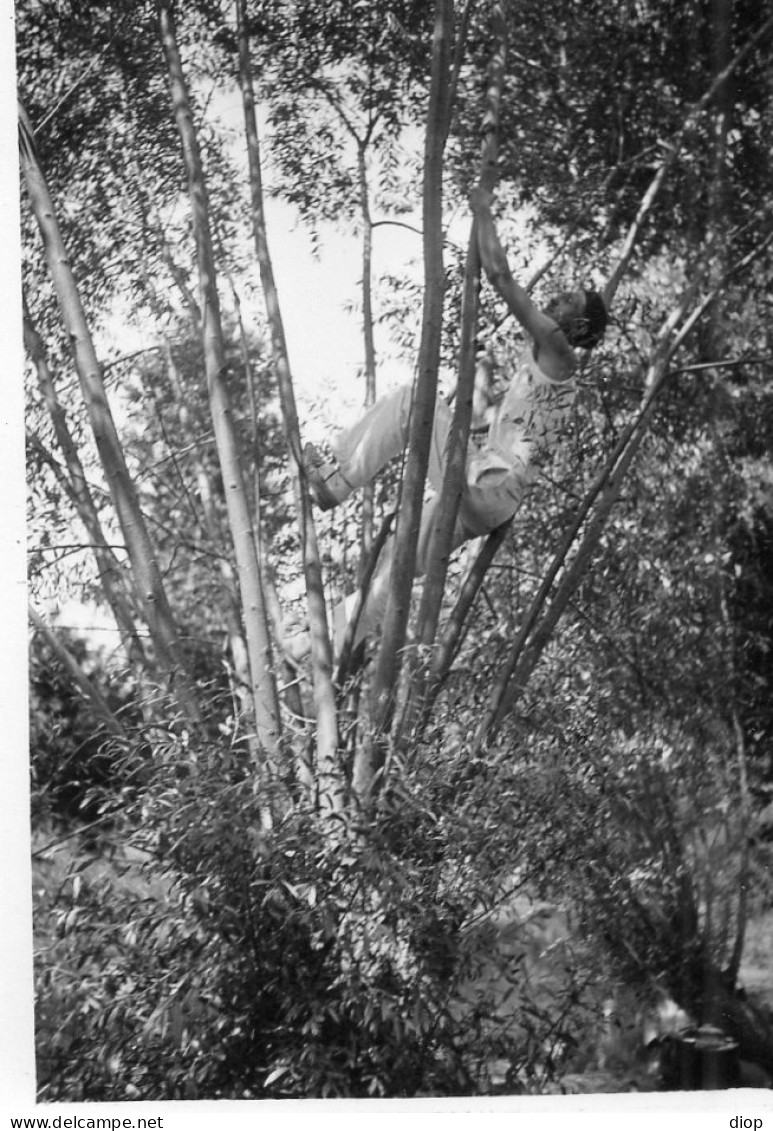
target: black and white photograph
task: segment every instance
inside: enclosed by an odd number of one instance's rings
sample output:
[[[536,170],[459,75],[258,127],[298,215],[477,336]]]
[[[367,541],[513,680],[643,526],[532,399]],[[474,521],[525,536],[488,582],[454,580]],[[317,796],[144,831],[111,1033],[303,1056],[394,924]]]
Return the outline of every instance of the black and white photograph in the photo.
[[[10,1110],[11,1126],[98,1126],[24,1122],[31,1113],[120,1111],[133,1127],[169,1128],[164,1112],[304,1112],[441,1112],[558,1113],[567,1126],[575,1109],[647,1114],[712,1112],[699,1126],[756,1131],[773,1123],[773,14],[761,0],[22,0],[9,2],[18,95],[3,163],[12,169],[9,228],[20,235],[20,285],[4,315],[18,337],[3,428],[18,427],[24,578],[5,587],[21,599],[24,742],[8,751],[25,792],[11,807],[22,836],[22,896],[10,914],[21,922],[34,1054],[29,1096]]]

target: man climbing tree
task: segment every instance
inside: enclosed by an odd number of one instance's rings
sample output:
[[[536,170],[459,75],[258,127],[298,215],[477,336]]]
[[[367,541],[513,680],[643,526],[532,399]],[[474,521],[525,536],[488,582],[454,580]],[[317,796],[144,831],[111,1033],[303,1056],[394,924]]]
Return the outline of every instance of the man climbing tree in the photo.
[[[491,194],[480,188],[473,190],[470,203],[476,218],[481,261],[488,279],[526,333],[528,340],[512,375],[498,373],[491,350],[481,351],[476,372],[472,422],[462,493],[453,538],[453,548],[490,532],[514,516],[535,476],[535,457],[553,451],[563,436],[576,391],[574,349],[590,349],[600,341],[608,321],[601,295],[589,289],[560,293],[541,311],[512,275],[491,214]],[[332,509],[369,481],[406,446],[413,391],[408,385],[379,400],[353,426],[338,433],[330,444],[335,459],[328,462],[314,445],[306,445],[305,458],[312,497],[321,510]],[[358,625],[356,643],[368,636],[382,623],[394,543],[389,539],[374,575]],[[435,414],[428,475],[433,490],[439,493],[444,473],[446,444],[452,416],[448,403],[439,402]],[[425,572],[438,494],[424,506],[417,550],[417,577]],[[353,594],[335,609],[334,631],[339,650],[355,598]],[[297,659],[304,653],[308,639],[302,634],[292,639],[289,647]]]

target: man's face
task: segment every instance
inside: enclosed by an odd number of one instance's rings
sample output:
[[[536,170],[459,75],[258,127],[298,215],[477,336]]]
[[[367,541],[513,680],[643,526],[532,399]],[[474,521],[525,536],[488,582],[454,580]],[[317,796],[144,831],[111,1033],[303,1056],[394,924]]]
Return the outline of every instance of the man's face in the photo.
[[[572,346],[585,336],[588,327],[586,315],[586,296],[582,290],[561,293],[553,298],[545,308],[545,312],[556,321]]]

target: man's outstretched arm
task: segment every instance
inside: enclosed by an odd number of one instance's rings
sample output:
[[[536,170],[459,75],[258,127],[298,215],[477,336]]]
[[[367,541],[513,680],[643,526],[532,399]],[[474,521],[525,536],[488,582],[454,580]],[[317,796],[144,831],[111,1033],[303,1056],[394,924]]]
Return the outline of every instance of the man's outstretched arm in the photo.
[[[561,381],[567,379],[573,371],[576,363],[572,349],[557,323],[534,304],[524,288],[519,285],[512,276],[505,253],[497,234],[490,206],[491,194],[480,188],[475,188],[470,197],[470,203],[477,220],[479,249],[483,267],[489,280],[523,328],[534,339],[539,367],[551,380]]]

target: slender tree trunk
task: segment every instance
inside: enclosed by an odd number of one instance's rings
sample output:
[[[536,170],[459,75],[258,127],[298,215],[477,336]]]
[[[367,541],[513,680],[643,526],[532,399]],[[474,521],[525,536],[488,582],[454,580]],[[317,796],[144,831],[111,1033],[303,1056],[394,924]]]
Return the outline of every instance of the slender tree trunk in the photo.
[[[318,787],[320,807],[326,812],[341,812],[344,802],[344,785],[338,760],[338,725],[332,674],[332,650],[328,628],[321,566],[302,456],[299,426],[282,319],[267,239],[263,199],[260,150],[244,0],[236,0],[239,49],[239,71],[243,102],[252,200],[253,231],[271,336],[272,350],[278,378],[282,411],[289,452],[299,519],[311,639],[311,661],[317,724]]]
[[[429,649],[434,643],[444,592],[455,524],[464,483],[467,446],[472,408],[481,263],[478,245],[477,222],[473,220],[469,239],[462,302],[459,372],[453,418],[448,440],[444,478],[429,553],[429,565],[425,580],[418,622],[417,635],[422,646]],[[507,51],[507,20],[504,0],[497,0],[493,14],[495,49],[489,68],[487,106],[482,129],[483,139],[479,184],[492,191],[497,177],[498,127]]]
[[[444,686],[460,648],[465,638],[470,614],[487,572],[512,525],[511,519],[490,533],[481,547],[463,583],[457,600],[449,616],[440,640],[433,653],[425,689],[418,706],[415,724],[412,717],[405,720],[405,730],[401,722],[401,735],[404,739],[408,735],[408,726],[414,726],[410,739],[414,747],[420,739],[424,727],[428,721],[438,697]]]
[[[412,664],[411,677],[405,689],[405,704],[393,732],[395,742],[414,725],[417,711],[426,716],[426,693],[427,657],[434,644],[443,601],[450,557],[453,549],[453,536],[466,473],[466,455],[471,416],[476,363],[476,344],[481,268],[476,219],[473,219],[469,238],[462,297],[458,376],[454,410],[446,448],[444,476],[439,498],[428,556],[429,562],[424,581],[416,633],[420,648],[419,656]],[[497,175],[498,127],[507,51],[507,17],[505,0],[497,0],[493,9],[494,51],[489,65],[486,110],[481,131],[483,135],[479,184],[493,191]]]
[[[727,266],[730,220],[727,209],[729,203],[728,192],[727,144],[734,102],[733,91],[734,78],[732,74],[719,85],[708,113],[712,136],[711,173],[708,189],[708,206],[706,218],[706,242],[715,278],[719,278]],[[711,0],[710,20],[713,74],[715,78],[726,70],[730,57],[733,0]],[[724,332],[722,316],[722,301],[718,298],[711,313],[702,326],[698,344],[700,361],[708,361],[722,357]]]
[[[214,488],[210,474],[195,445],[190,444],[204,529],[208,539],[217,555],[217,563],[222,581],[223,614],[234,671],[239,689],[239,697],[249,716],[254,715],[254,707],[250,695],[248,704],[242,694],[250,690],[250,672],[249,657],[242,627],[237,592],[237,582],[231,563],[220,546],[221,532],[217,516]],[[164,337],[164,354],[169,382],[175,401],[182,430],[182,438],[192,440],[195,436],[195,429],[187,403],[178,368],[168,339]],[[252,753],[257,757],[257,751],[253,746]]]
[[[189,444],[190,460],[194,472],[200,511],[189,494],[192,516],[214,550],[219,571],[223,582],[223,615],[237,688],[237,694],[247,718],[254,720],[254,706],[252,701],[249,656],[242,626],[238,595],[238,584],[230,559],[221,547],[222,535],[215,501],[221,482],[218,474],[209,470],[196,442],[196,422],[190,410],[182,380],[169,338],[163,333],[163,354],[168,382],[181,427],[181,443]],[[199,305],[186,287],[183,294],[192,325],[194,336],[201,334],[203,325]],[[146,270],[144,276],[150,310],[161,323],[165,308]],[[248,742],[251,755],[257,758],[256,735],[252,735]],[[169,249],[159,224],[159,232],[164,248]],[[135,174],[140,177],[140,167],[135,163]],[[171,313],[173,308],[167,303],[166,310]],[[184,484],[184,476],[180,470],[180,477]]]
[[[238,585],[231,562],[221,546],[222,535],[215,502],[217,475],[208,468],[196,442],[196,424],[189,407],[179,369],[168,337],[163,334],[163,353],[168,381],[181,427],[182,442],[190,444],[190,459],[193,467],[201,514],[191,500],[193,519],[201,526],[214,551],[223,583],[223,614],[236,684],[236,692],[246,717],[254,722],[254,705],[252,700],[249,659],[239,608]],[[187,288],[183,292],[195,336],[202,332],[201,312],[198,304]],[[150,310],[161,321],[164,308],[152,281],[146,271],[145,280]],[[248,740],[249,752],[254,758],[258,758],[257,737],[254,733]],[[164,248],[168,250],[167,241],[158,227]],[[135,173],[140,176],[139,166],[135,164]]]
[[[68,339],[73,355],[96,444],[129,555],[137,600],[148,625],[159,665],[171,675],[178,700],[188,720],[192,722],[198,718],[198,709],[186,676],[181,645],[161,579],[159,568],[115,426],[103,382],[101,371],[56,216],[52,199],[37,155],[32,128],[24,108],[20,105],[20,146],[23,171],[31,203],[41,234]]]
[[[367,558],[363,563],[354,605],[351,612],[340,654],[336,676],[337,687],[342,688],[350,672],[353,654],[358,650],[353,647],[361,614],[365,604],[370,584],[376,569],[380,555],[389,537],[396,513],[392,511],[384,518],[379,532],[370,550]]]
[[[445,285],[443,254],[442,203],[443,156],[448,125],[449,67],[453,29],[453,0],[436,0],[423,184],[424,293],[418,381],[411,418],[405,478],[401,498],[387,604],[372,691],[374,740],[364,744],[354,768],[354,788],[362,803],[368,805],[385,762],[387,738],[395,707],[395,693],[400,671],[416,565],[416,554],[435,409]]]
[[[717,89],[713,106],[714,146],[714,172],[710,203],[713,224],[719,225],[724,217],[728,194],[727,141],[735,102],[733,86],[733,76],[729,75]],[[734,0],[712,0],[711,11],[712,41],[712,66],[715,77],[723,74],[731,60],[732,32]]]
[[[360,201],[360,210],[363,227],[362,244],[362,274],[363,330],[365,361],[365,389],[364,406],[367,410],[376,400],[376,359],[372,299],[372,221],[370,210],[366,157],[367,143],[358,141],[358,170]],[[374,485],[368,482],[363,489],[361,503],[360,566],[360,577],[365,568],[373,542],[374,504]]]
[[[289,742],[295,753],[296,776],[308,801],[313,797],[313,783],[308,755],[310,736],[309,722],[306,718],[296,669],[286,656],[281,610],[269,560],[265,557],[260,560],[268,615],[274,639],[278,644],[280,654],[278,676],[280,680],[279,693],[290,719],[290,735],[303,731],[300,742]],[[258,549],[268,544],[262,516],[260,461],[261,457],[258,428],[260,407],[258,383],[250,360],[246,333],[241,314],[241,305],[235,287],[233,295],[238,318],[243,369],[248,388],[252,422],[253,474],[253,490],[256,519],[259,532]]]
[[[278,695],[274,678],[267,616],[252,519],[249,509],[233,426],[231,406],[225,379],[226,361],[210,227],[206,185],[176,38],[171,4],[158,0],[157,5],[162,43],[167,63],[171,93],[187,171],[199,274],[204,356],[210,405],[242,598],[242,612],[246,635],[258,744],[270,763],[278,753],[280,730]],[[264,765],[258,769],[264,776],[268,767]]]

